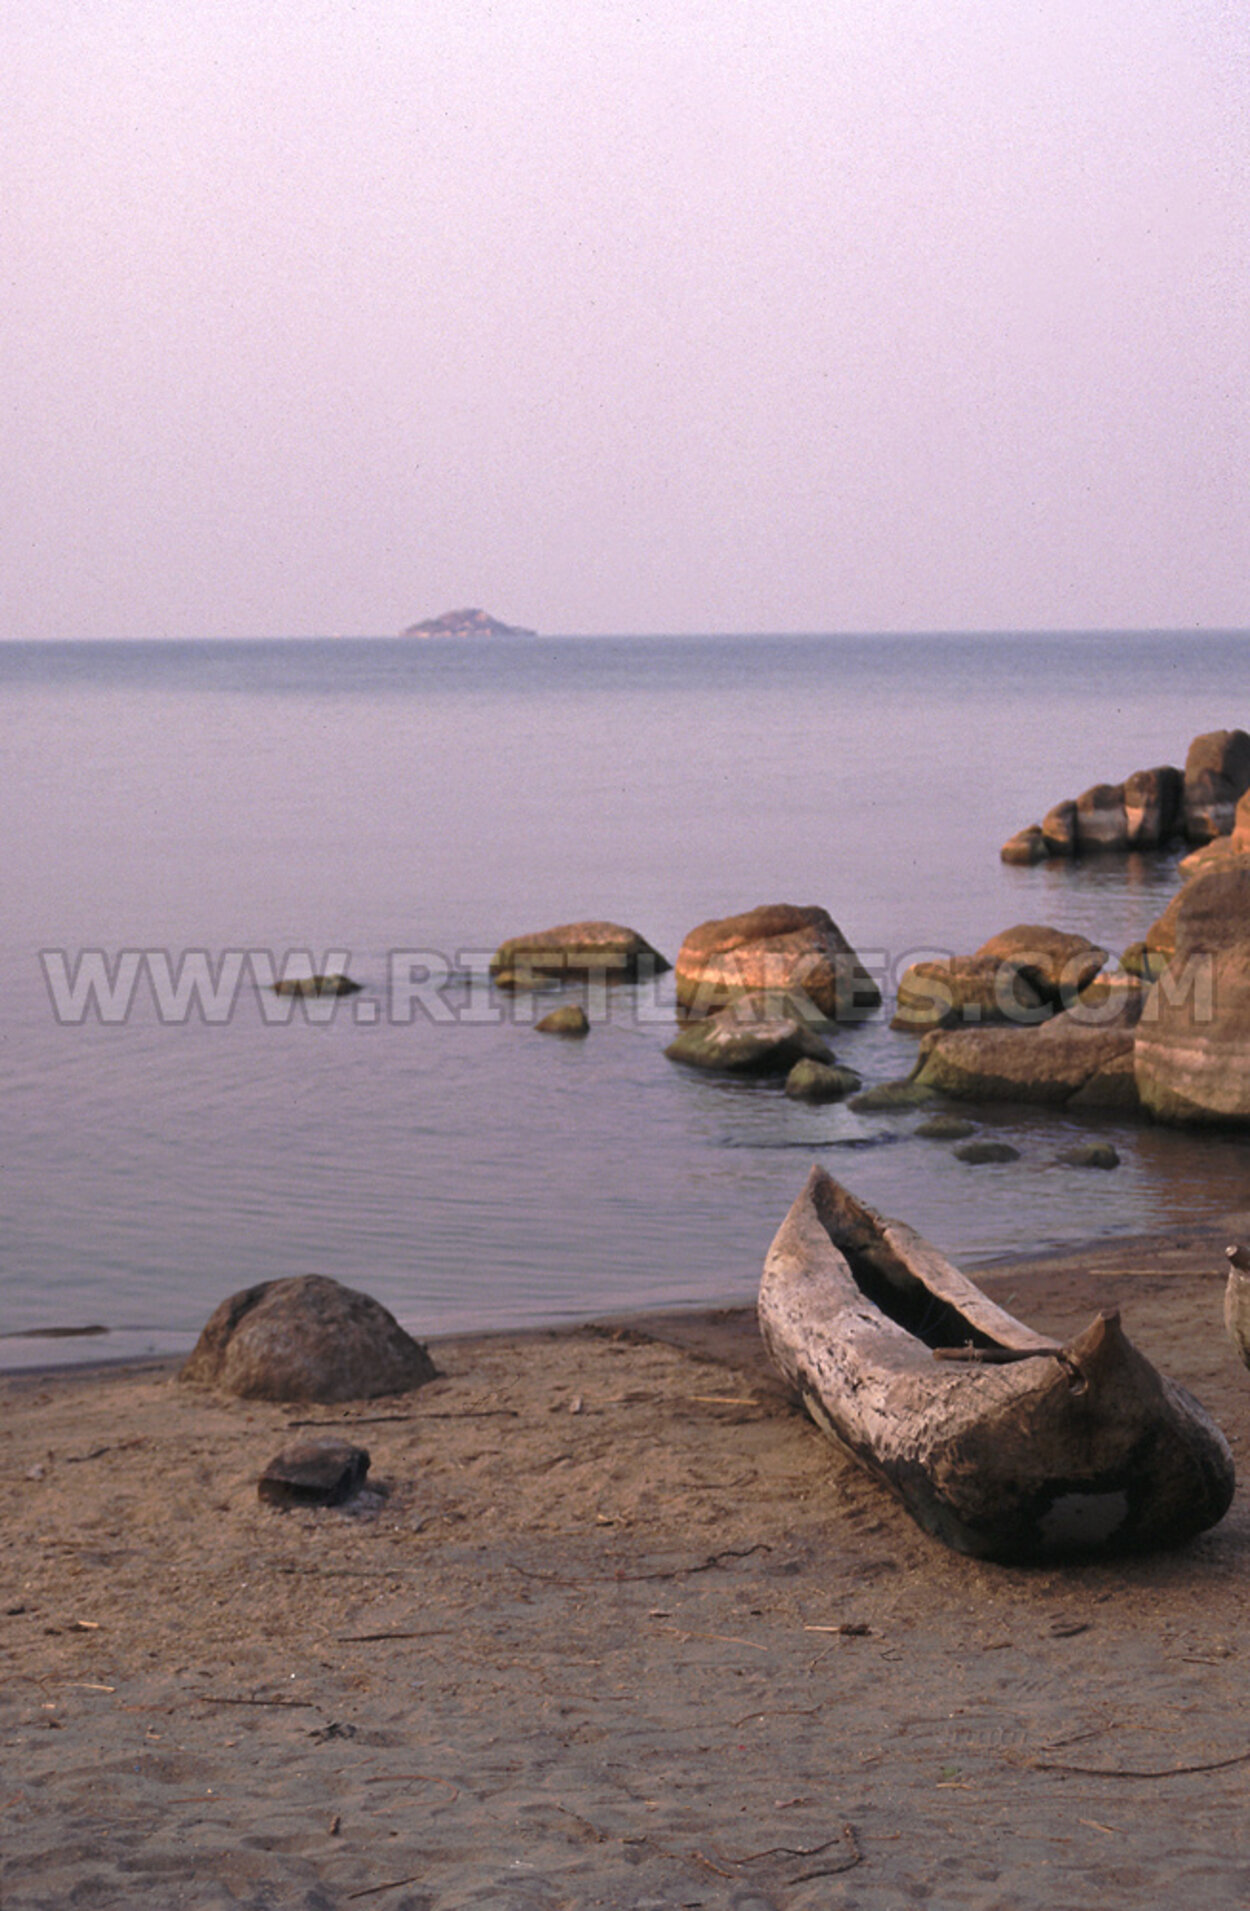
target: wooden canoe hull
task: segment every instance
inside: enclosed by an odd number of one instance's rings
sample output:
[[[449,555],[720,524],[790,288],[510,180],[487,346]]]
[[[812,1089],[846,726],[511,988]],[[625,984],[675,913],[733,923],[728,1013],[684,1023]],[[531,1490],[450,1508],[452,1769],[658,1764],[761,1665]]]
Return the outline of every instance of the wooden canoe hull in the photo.
[[[961,1552],[1002,1561],[1027,1562],[1182,1544],[1226,1513],[1234,1490],[1233,1460],[1224,1437],[1197,1400],[1154,1368],[1124,1335],[1116,1315],[1103,1315],[1061,1350],[1007,1313],[909,1228],[877,1215],[816,1167],[769,1248],[759,1300],[760,1329],[771,1356],[822,1430],[887,1484],[926,1530]],[[935,1359],[935,1344],[953,1349],[972,1343],[972,1358]]]

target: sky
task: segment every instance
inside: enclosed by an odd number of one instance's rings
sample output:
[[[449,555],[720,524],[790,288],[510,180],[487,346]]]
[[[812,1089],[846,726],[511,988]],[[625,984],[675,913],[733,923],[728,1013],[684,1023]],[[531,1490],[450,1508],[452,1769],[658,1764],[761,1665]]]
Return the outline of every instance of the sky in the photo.
[[[548,633],[1246,627],[1250,618],[1250,16],[1237,0],[416,0],[29,0],[5,11],[0,358],[0,637],[20,638],[381,634],[463,604]]]

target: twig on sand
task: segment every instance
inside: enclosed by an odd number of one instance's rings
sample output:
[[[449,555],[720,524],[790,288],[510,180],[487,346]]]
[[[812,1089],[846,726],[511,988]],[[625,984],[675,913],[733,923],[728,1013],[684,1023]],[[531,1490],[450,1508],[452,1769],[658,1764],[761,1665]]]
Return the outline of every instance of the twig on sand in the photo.
[[[445,1628],[435,1629],[383,1631],[358,1635],[335,1635],[335,1643],[369,1643],[398,1640],[408,1640],[448,1635],[451,1629]]]
[[[272,1698],[217,1695],[197,1693],[189,1695],[199,1702],[213,1704],[280,1708],[291,1709],[317,1709],[315,1702],[277,1697]]]
[[[1033,1759],[1024,1761],[1030,1769],[1095,1777],[1150,1780],[1163,1779],[1215,1771],[1250,1762],[1250,1750],[1222,1759],[1157,1769],[1140,1769],[1096,1767]]]
[[[373,1896],[411,1884],[419,1882],[424,1874],[413,1874],[404,1878],[383,1883],[347,1894],[346,1901],[354,1901]]]
[[[864,1862],[864,1855],[858,1844],[854,1828],[847,1823],[837,1835],[814,1847],[775,1847],[738,1857],[721,1852],[718,1847],[712,1847],[724,1862],[739,1868],[769,1858],[801,1858],[821,1856],[840,1843],[846,1844],[848,1854],[847,1862],[803,1874],[805,1880],[851,1870]]]

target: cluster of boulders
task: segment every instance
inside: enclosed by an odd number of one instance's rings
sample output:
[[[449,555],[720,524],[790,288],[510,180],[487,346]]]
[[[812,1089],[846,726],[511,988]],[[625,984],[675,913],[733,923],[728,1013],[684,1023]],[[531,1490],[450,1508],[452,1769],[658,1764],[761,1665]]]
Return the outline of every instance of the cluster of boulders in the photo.
[[[1236,728],[1200,735],[1191,743],[1183,772],[1170,764],[1136,772],[1120,784],[1096,784],[1077,797],[1056,803],[1041,822],[1017,831],[1001,849],[1002,861],[1023,865],[1092,853],[1124,853],[1162,848],[1180,840],[1199,847],[1231,833],[1238,801],[1250,787],[1250,735]]]
[[[786,1092],[794,1098],[817,1103],[840,1099],[863,1086],[856,1072],[839,1066],[818,1029],[861,1017],[881,1005],[880,990],[826,909],[785,904],[762,906],[736,916],[703,922],[684,939],[676,964],[676,995],[682,1026],[666,1052],[673,1061],[731,1076],[786,1078]],[[495,952],[490,969],[495,985],[509,991],[543,988],[559,982],[590,983],[648,982],[673,966],[637,932],[612,922],[583,921],[510,938]],[[540,1032],[579,1037],[589,1031],[590,1021],[581,1005],[564,1005],[536,1024]]]

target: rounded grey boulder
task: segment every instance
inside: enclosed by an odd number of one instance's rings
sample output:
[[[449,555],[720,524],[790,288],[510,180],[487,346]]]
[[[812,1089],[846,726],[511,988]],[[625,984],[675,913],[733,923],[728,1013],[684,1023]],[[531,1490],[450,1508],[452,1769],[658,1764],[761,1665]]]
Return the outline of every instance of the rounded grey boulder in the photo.
[[[371,1297],[325,1277],[312,1275],[268,1281],[229,1297],[216,1308],[178,1377],[181,1381],[216,1387],[241,1398],[332,1402],[409,1391],[438,1376],[427,1349],[404,1331],[385,1307]]]

